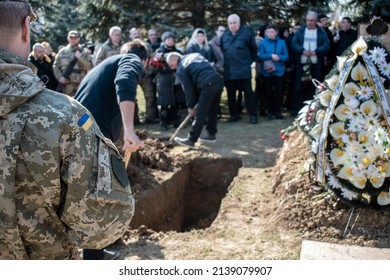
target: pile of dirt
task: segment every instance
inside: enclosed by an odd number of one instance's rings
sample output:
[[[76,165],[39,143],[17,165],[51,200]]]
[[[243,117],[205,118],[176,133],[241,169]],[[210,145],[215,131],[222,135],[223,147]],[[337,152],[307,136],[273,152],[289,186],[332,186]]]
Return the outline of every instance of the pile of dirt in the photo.
[[[309,177],[309,162],[310,158],[308,140],[301,131],[295,130],[289,135],[278,155],[277,162],[274,168],[273,192],[279,203],[272,216],[282,227],[299,231],[305,239],[336,243],[385,248],[390,248],[390,209],[354,208],[346,203],[329,190],[320,188],[312,183]]]
[[[172,144],[152,136],[157,127],[147,127],[149,135],[144,131],[137,131],[144,142],[143,146],[132,156],[128,171],[131,184],[137,201],[136,210],[140,215],[145,210],[157,212],[144,218],[135,226],[130,226],[123,239],[123,244],[118,247],[125,259],[298,259],[301,241],[305,239],[332,243],[356,245],[369,247],[390,248],[390,209],[378,209],[363,208],[354,210],[331,192],[317,188],[309,178],[308,172],[310,156],[307,138],[298,130],[293,130],[286,141],[279,140],[279,131],[291,125],[292,118],[276,122],[260,121],[256,128],[243,122],[239,126],[221,122],[219,137],[220,141],[214,145],[197,145],[197,149],[191,150],[176,146],[172,148]],[[144,225],[141,221],[147,221],[160,211],[159,220],[172,225],[172,219],[165,219],[166,213],[161,213],[162,206],[175,210],[175,202],[182,201],[182,205],[198,204],[200,200],[194,200],[193,194],[184,192],[184,196],[176,196],[166,192],[176,188],[166,183],[173,177],[180,177],[184,166],[201,158],[219,158],[223,160],[235,156],[243,162],[242,166],[222,199],[219,209],[215,209],[215,220],[207,219],[207,227],[197,227],[190,231],[160,230]],[[223,174],[216,170],[205,175],[211,178],[224,178]],[[245,135],[245,142],[239,137],[230,137],[234,135]],[[169,216],[180,211],[172,211]],[[211,167],[209,162],[202,163]],[[154,192],[160,195],[153,197]]]
[[[150,138],[146,130],[136,130],[138,137],[144,142],[136,152],[132,153],[127,170],[132,189],[136,196],[140,195],[144,191],[148,189],[153,188],[164,180],[168,174],[172,174],[178,171],[183,166],[196,157],[201,157],[205,155],[202,152],[197,150],[191,150],[184,154],[176,154],[172,153],[172,144],[167,140],[156,138]],[[122,150],[123,142],[120,140],[115,143],[119,150]]]

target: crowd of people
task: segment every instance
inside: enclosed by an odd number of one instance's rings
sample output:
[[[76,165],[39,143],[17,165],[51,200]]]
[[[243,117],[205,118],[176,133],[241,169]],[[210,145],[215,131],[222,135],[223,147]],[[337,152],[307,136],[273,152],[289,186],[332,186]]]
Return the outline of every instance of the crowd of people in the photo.
[[[146,102],[144,123],[159,123],[164,131],[181,124],[181,111],[185,108],[194,119],[189,137],[175,139],[179,144],[193,148],[198,140],[216,142],[218,116],[222,114],[220,103],[222,91],[226,88],[228,102],[229,122],[234,123],[242,118],[244,100],[249,124],[258,124],[258,115],[264,113],[270,120],[283,118],[282,109],[284,105],[296,113],[306,99],[312,98],[314,91],[311,78],[322,79],[326,73],[325,68],[357,38],[356,30],[351,29],[351,18],[342,18],[339,30],[329,34],[327,17],[308,11],[305,26],[294,26],[294,34],[270,24],[261,29],[256,37],[252,29],[241,25],[240,17],[236,14],[228,15],[227,26],[217,26],[213,37],[209,42],[205,29],[196,27],[184,51],[177,47],[175,32],[163,31],[160,40],[155,29],[148,30],[146,39],[142,38],[140,28],[130,28],[128,42],[123,43],[122,29],[116,25],[109,29],[107,41],[96,51],[80,44],[81,33],[76,30],[70,30],[67,37],[68,43],[55,54],[47,42],[36,43],[30,48],[30,22],[37,18],[27,1],[0,1],[0,95],[2,99],[1,140],[3,155],[0,160],[3,172],[0,185],[0,204],[8,206],[0,210],[0,259],[64,259],[77,258],[79,248],[84,249],[84,259],[116,259],[118,254],[105,248],[121,237],[134,214],[134,203],[123,157],[113,143],[122,135],[125,156],[135,151],[143,144],[134,131],[134,125],[140,122],[136,99],[138,84],[142,89]],[[252,88],[253,65],[256,65],[256,90]],[[202,127],[206,125],[207,134],[202,136]]]
[[[184,47],[177,47],[175,33],[171,31],[164,31],[160,38],[154,28],[147,30],[146,38],[142,38],[141,29],[134,27],[130,28],[127,40],[123,38],[121,26],[114,26],[109,29],[107,40],[93,53],[86,47],[80,45],[80,33],[76,30],[69,31],[67,44],[54,56],[49,43],[44,48],[41,43],[35,44],[29,59],[38,69],[38,76],[42,78],[48,88],[57,90],[71,96],[75,95],[80,83],[88,72],[109,57],[118,54],[125,41],[140,39],[147,43],[148,59],[140,84],[145,100],[145,116],[141,122],[139,106],[136,101],[134,121],[135,125],[143,122],[148,124],[159,123],[162,131],[167,131],[171,126],[178,127],[183,119],[182,110],[188,108],[183,89],[173,70],[167,65],[166,56],[171,52],[177,52],[181,54],[198,53],[208,60],[223,78],[227,95],[228,121],[234,123],[241,119],[245,108],[251,124],[256,124],[259,116],[266,116],[268,120],[284,118],[287,110],[294,117],[305,101],[312,98],[315,89],[310,79],[322,80],[345,49],[358,38],[350,17],[343,17],[340,22],[332,21],[325,15],[318,16],[315,12],[309,11],[304,24],[278,27],[272,24],[265,24],[256,32],[252,29],[241,25],[240,17],[234,13],[227,18],[227,26],[221,25],[215,27],[215,33],[209,40],[205,28],[195,28]],[[252,69],[255,64],[256,87],[252,88]],[[221,117],[221,105],[219,103],[217,115]],[[43,47],[45,55],[39,54]]]

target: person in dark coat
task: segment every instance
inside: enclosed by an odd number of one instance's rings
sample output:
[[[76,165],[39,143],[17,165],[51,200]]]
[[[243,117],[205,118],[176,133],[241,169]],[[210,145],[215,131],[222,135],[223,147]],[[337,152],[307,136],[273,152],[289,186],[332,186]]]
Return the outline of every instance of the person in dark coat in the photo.
[[[143,73],[144,65],[146,64],[147,56],[146,47],[142,40],[138,39],[124,45],[121,50],[121,54],[115,55],[108,58],[91,70],[83,80],[80,85],[74,99],[79,101],[90,110],[104,135],[113,141],[117,141],[120,136],[123,125],[125,130],[124,141],[125,144],[139,146],[140,141],[134,130],[132,121],[134,117],[134,104],[138,85]],[[129,106],[129,110],[125,112],[121,109],[125,104]],[[129,119],[124,119],[129,114]],[[129,54],[126,50],[130,50]]]
[[[192,123],[192,128],[187,138],[181,138],[177,137],[174,139],[178,144],[193,148],[198,139],[205,142],[215,142],[217,130],[218,108],[222,91],[224,86],[223,78],[221,76],[208,60],[198,53],[194,53],[185,55],[175,52],[170,52],[167,57],[167,62],[172,70],[176,70],[177,78],[183,88],[185,95],[189,114],[196,117]],[[200,137],[205,121],[208,133],[206,136]]]
[[[252,88],[252,70],[251,66],[253,62],[255,62],[257,55],[257,48],[255,38],[253,33],[250,29],[240,26],[240,19],[238,15],[234,14],[228,16],[228,29],[230,30],[225,31],[221,38],[221,48],[224,54],[224,58],[225,62],[224,67],[224,78],[228,96],[228,104],[230,116],[229,122],[237,122],[240,118],[238,110],[236,91],[244,91],[245,103],[249,116],[251,124],[257,124],[257,115],[256,98]]]
[[[107,58],[89,72],[82,81],[74,98],[90,110],[96,122],[105,136],[114,142],[119,140],[123,127],[123,149],[132,152],[136,151],[140,146],[142,142],[136,134],[134,130],[134,122],[135,100],[137,91],[137,87],[142,77],[144,68],[147,62],[147,48],[144,42],[140,39],[136,39],[123,45],[121,49],[121,54],[115,55]],[[116,259],[119,253],[105,249],[99,250],[88,249],[83,251],[83,259],[93,260],[100,259]]]
[[[351,18],[347,17],[343,17],[340,23],[340,29],[339,33],[334,36],[333,39],[335,46],[335,56],[341,56],[341,55],[351,44],[357,40],[357,31],[353,29],[352,28],[352,22]]]
[[[38,69],[37,74],[38,76],[48,89],[55,90],[56,90],[58,83],[56,79],[54,74],[52,65],[53,61],[45,54],[45,49],[43,45],[39,43],[35,43],[37,44],[34,44],[33,49],[28,58],[28,60]]]
[[[303,105],[303,101],[312,99],[315,91],[315,88],[312,82],[312,79],[320,80],[325,56],[329,49],[329,40],[324,30],[317,25],[318,17],[316,12],[309,11],[306,16],[306,25],[297,31],[292,38],[292,46],[295,56],[295,61],[296,70],[294,94],[293,98],[292,115],[295,117]]]
[[[169,124],[173,123],[176,128],[181,124],[179,107],[185,102],[185,98],[180,86],[175,80],[174,71],[170,69],[165,60],[168,53],[175,51],[176,52],[182,53],[175,45],[175,35],[171,32],[167,31],[162,34],[162,39],[163,43],[161,47],[157,49],[151,62],[151,66],[154,67],[154,70],[157,74],[156,78],[157,80],[157,103],[160,107],[161,131],[167,131]]]

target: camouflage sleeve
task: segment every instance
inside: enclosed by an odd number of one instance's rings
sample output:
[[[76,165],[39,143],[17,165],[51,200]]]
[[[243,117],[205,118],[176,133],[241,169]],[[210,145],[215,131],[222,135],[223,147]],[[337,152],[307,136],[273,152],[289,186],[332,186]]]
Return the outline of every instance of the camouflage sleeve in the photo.
[[[88,71],[92,69],[92,66],[91,57],[87,49],[85,47],[82,52],[82,54],[80,58],[79,57],[77,64],[78,62],[79,67],[85,71]]]
[[[54,74],[56,79],[58,80],[62,77],[63,73],[62,68],[61,70],[62,56],[62,51],[60,50],[58,54],[56,56],[53,63],[53,72]]]
[[[123,235],[134,214],[134,199],[132,195],[123,159],[114,145],[109,139],[104,138],[90,113],[80,106],[80,112],[74,112],[72,122],[74,128],[70,133],[62,136],[60,140],[60,148],[64,158],[61,170],[62,186],[65,194],[61,218],[68,228],[68,233],[73,243],[82,248],[102,248],[111,244]]]
[[[105,46],[103,45],[98,51],[96,56],[96,60],[95,64],[97,65],[102,62],[106,57],[107,59],[107,51]]]

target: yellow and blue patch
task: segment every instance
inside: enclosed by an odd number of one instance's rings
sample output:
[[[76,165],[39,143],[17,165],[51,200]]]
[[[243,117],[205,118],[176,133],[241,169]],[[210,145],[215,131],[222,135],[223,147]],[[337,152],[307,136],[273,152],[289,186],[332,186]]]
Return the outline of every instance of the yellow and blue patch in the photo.
[[[78,120],[78,124],[84,131],[88,131],[91,126],[93,123],[93,121],[91,117],[86,113]]]

